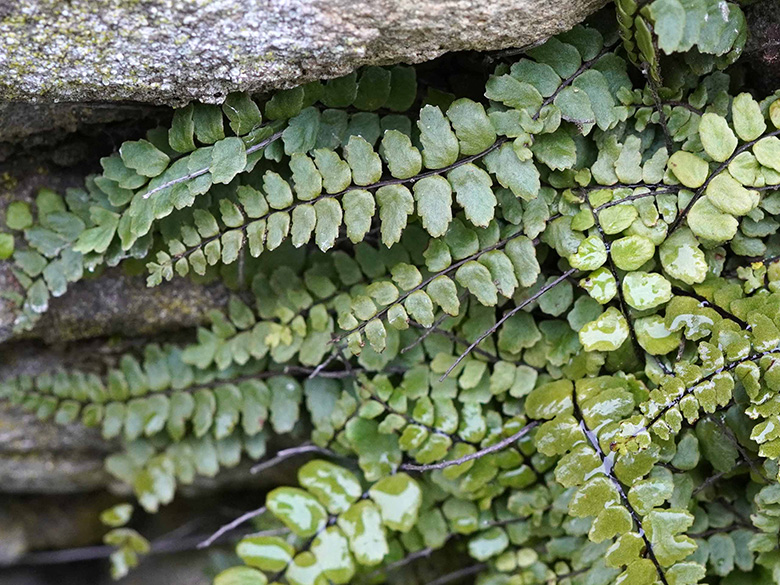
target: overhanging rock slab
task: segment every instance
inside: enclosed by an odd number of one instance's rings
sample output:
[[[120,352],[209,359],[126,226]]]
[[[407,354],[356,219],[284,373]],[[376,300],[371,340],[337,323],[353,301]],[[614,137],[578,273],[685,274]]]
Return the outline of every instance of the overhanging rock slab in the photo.
[[[130,100],[177,105],[196,99],[206,102],[221,102],[229,91],[242,90],[257,92],[343,75],[361,65],[424,61],[455,50],[488,50],[523,46],[568,29],[604,4],[605,0],[321,0],[27,0],[0,0],[0,99],[12,101],[99,101]]]

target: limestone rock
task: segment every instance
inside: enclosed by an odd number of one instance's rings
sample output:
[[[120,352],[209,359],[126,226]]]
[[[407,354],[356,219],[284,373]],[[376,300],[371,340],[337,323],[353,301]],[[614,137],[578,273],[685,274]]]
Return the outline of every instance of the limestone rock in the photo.
[[[233,0],[75,0],[68,2],[30,0],[0,3],[0,99],[19,101],[85,101],[134,100],[156,103],[181,104],[193,99],[217,103],[233,90],[263,91],[343,75],[361,65],[427,61],[448,51],[497,49],[523,46],[568,29],[604,4],[604,0],[248,0],[241,2]]]

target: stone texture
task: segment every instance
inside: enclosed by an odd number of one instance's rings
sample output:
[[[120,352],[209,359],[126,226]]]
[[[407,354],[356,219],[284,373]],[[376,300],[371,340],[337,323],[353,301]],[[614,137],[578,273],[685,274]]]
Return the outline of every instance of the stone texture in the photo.
[[[745,7],[746,16],[750,32],[743,56],[743,60],[750,66],[749,80],[750,85],[754,86],[763,94],[772,94],[780,85],[780,0],[764,0]]]
[[[110,452],[111,445],[100,437],[99,432],[75,424],[64,427],[37,420],[34,415],[0,403],[0,479],[3,493],[70,493],[86,491],[102,487],[108,483],[109,477],[103,469],[103,460]]]
[[[63,297],[51,300],[49,309],[35,326],[30,335],[50,343],[113,335],[131,336],[160,334],[168,331],[197,326],[206,322],[206,315],[209,310],[224,307],[228,299],[227,289],[220,283],[209,285],[197,284],[187,279],[178,279],[153,288],[146,287],[145,276],[127,277],[118,268],[102,274],[98,279],[76,282]],[[0,341],[5,335],[11,336],[9,324],[0,321]]]
[[[107,270],[97,278],[85,279],[70,286],[64,296],[50,300],[50,308],[36,325],[32,332],[24,334],[25,338],[38,338],[50,343],[63,342],[121,334],[125,336],[153,335],[168,331],[192,327],[204,323],[209,310],[225,306],[228,296],[227,289],[219,282],[208,285],[197,284],[188,279],[178,279],[153,288],[147,288],[144,275],[128,276],[119,268]],[[34,159],[30,160],[21,157],[0,164],[0,231],[5,227],[5,209],[11,201],[33,201],[39,189],[45,186],[63,194],[67,188],[81,185],[88,170],[78,167],[66,169]],[[13,332],[13,324],[18,311],[17,307],[7,299],[0,297],[0,343],[19,338]],[[2,261],[0,265],[0,290],[23,292],[12,272],[12,262]],[[73,145],[61,146],[59,152],[69,153]],[[0,358],[0,364],[9,360]]]
[[[180,104],[193,99],[219,103],[229,91],[244,90],[259,92],[313,80],[340,76],[363,64],[413,63],[431,59],[448,51],[497,49],[523,46],[568,29],[604,4],[605,0],[251,0],[74,0],[67,2],[55,0],[0,0],[0,99],[30,101],[84,101],[135,100],[154,103]]]
[[[50,421],[39,421],[34,414],[0,401],[0,493],[69,493],[93,490],[105,486],[110,478],[103,468],[103,459],[117,449],[117,445],[102,439],[98,430],[75,424],[65,426],[55,425]],[[96,349],[97,343],[87,344],[76,350],[63,351],[33,342],[2,345],[3,359],[0,365],[0,379],[26,374],[34,375],[45,369],[62,367],[71,362],[76,367],[92,362],[92,369],[102,360]]]
[[[129,488],[113,479],[103,468],[104,457],[120,449],[120,441],[105,441],[98,429],[86,427],[80,424],[58,425],[49,420],[40,422],[34,414],[0,401],[0,515],[3,510],[2,494],[54,494],[75,493],[107,488],[116,493],[128,494]],[[106,337],[97,337],[64,344],[45,345],[38,340],[6,343],[1,346],[0,380],[26,374],[30,375],[61,369],[75,369],[97,373],[116,365],[119,356],[146,343],[148,339],[123,336],[109,341]],[[227,486],[240,487],[269,488],[282,480],[293,481],[297,460],[276,466],[259,475],[248,474],[251,461],[245,461],[235,468],[222,470],[215,478],[198,477],[192,486],[179,486],[181,493],[195,495],[222,489]],[[293,434],[269,437],[268,453],[300,444],[304,435]]]
[[[50,103],[0,102],[0,119],[4,121],[0,128],[0,142],[23,143],[26,148],[55,143],[67,139],[68,134],[89,132],[89,128],[103,129],[106,125],[123,121],[136,120],[156,112],[164,112],[164,108],[142,104],[106,103]]]
[[[118,269],[113,269],[92,280],[86,280],[73,284],[63,297],[51,300],[49,309],[36,324],[31,332],[20,335],[13,333],[13,325],[17,312],[16,307],[8,301],[0,302],[0,342],[16,338],[38,338],[51,343],[114,335],[133,336],[158,334],[196,326],[206,322],[206,315],[209,310],[224,307],[229,294],[223,284],[200,285],[186,279],[178,279],[153,288],[147,288],[144,276],[127,277]],[[10,266],[0,266],[0,287],[11,291],[16,283],[10,273]]]

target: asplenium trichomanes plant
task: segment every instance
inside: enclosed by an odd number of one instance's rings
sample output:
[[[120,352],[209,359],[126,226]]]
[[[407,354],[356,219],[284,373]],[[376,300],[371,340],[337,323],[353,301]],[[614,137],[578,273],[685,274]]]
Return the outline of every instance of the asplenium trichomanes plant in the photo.
[[[147,512],[171,501],[177,485],[253,458],[261,470],[284,458],[316,453],[298,472],[298,485],[271,490],[262,506],[226,526],[205,545],[257,517],[268,529],[242,538],[235,549],[245,564],[218,574],[216,585],[314,585],[413,581],[410,567],[436,549],[447,549],[461,565],[436,583],[464,576],[485,585],[764,583],[780,582],[778,457],[780,450],[780,247],[780,100],[735,91],[726,67],[736,60],[746,39],[744,17],[738,4],[710,0],[618,1],[618,30],[580,26],[495,67],[481,102],[418,90],[413,67],[369,67],[361,73],[279,92],[263,103],[235,93],[221,106],[196,104],[177,110],[170,129],[155,129],[101,161],[104,172],[64,195],[41,191],[34,218],[23,202],[8,208],[8,226],[23,231],[0,239],[24,289],[17,326],[25,328],[87,270],[133,258],[147,259],[150,287],[177,276],[223,281],[237,292],[188,346],[151,345],[102,372],[54,372],[4,381],[2,395],[46,418],[101,427],[105,438],[121,437],[125,450],[106,459],[108,471],[130,484]],[[124,504],[104,513],[117,576],[125,573],[149,544],[126,524],[133,508]],[[266,438],[295,431],[309,436],[301,446],[266,456]]]

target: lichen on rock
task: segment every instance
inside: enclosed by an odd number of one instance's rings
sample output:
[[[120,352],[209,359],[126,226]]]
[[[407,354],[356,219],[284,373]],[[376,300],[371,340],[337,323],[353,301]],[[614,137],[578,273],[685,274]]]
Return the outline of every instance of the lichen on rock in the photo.
[[[243,90],[258,92],[346,74],[360,65],[427,61],[448,51],[500,49],[527,45],[569,28],[603,5],[605,0],[502,0],[493,2],[420,0],[285,0],[236,2],[232,0],[157,0],[142,2],[127,0],[77,0],[65,3],[41,0],[0,5],[0,99],[31,101],[94,101],[133,100],[180,105],[194,99],[220,103],[230,91]]]

